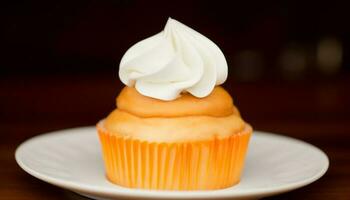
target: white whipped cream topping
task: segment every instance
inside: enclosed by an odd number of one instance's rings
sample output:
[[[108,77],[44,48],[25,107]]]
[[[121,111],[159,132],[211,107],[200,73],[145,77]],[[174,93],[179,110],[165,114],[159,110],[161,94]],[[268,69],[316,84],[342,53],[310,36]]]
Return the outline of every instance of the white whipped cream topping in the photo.
[[[222,52],[216,44],[206,37],[185,25],[173,19],[169,18],[163,31],[153,36],[143,40],[137,43],[127,50],[120,63],[119,70],[119,76],[122,82],[128,86],[135,86],[138,92],[145,96],[168,101],[176,99],[183,92],[188,92],[197,97],[201,98],[210,94],[216,85],[222,84],[227,79],[227,64],[224,56]]]

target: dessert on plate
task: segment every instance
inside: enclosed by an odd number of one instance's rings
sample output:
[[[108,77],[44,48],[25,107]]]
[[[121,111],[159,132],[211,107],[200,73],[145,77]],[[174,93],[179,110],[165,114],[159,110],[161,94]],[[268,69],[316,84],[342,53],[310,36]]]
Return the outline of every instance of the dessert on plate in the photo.
[[[224,83],[227,77],[227,65],[224,55],[217,45],[201,34],[174,19],[169,18],[163,31],[137,43],[127,50],[120,63],[119,70],[119,77],[126,86],[121,91],[116,100],[117,108],[97,124],[97,128],[101,144],[107,179],[117,185],[133,188],[165,190],[208,190],[224,188],[232,186],[239,182],[250,137],[252,133],[252,127],[243,120],[230,95],[220,84]]]

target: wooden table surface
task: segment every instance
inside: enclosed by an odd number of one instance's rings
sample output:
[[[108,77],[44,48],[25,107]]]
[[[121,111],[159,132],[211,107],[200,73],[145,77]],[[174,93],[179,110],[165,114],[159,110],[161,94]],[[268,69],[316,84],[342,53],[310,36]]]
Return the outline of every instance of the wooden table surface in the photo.
[[[78,75],[11,77],[0,80],[0,128],[1,132],[0,149],[0,161],[1,165],[0,174],[0,199],[12,200],[57,199],[87,199],[70,192],[43,182],[29,175],[19,168],[14,159],[14,152],[17,146],[26,139],[44,132],[74,127],[92,125],[105,116],[114,108],[114,99],[121,87],[119,81],[115,76],[98,75]],[[277,196],[265,199],[350,199],[350,82],[349,77],[345,76],[336,80],[292,82],[264,81],[256,83],[229,83],[225,85],[233,96],[245,120],[251,123],[255,129],[278,133],[304,140],[324,150],[330,159],[330,167],[327,173],[319,180],[303,188]]]

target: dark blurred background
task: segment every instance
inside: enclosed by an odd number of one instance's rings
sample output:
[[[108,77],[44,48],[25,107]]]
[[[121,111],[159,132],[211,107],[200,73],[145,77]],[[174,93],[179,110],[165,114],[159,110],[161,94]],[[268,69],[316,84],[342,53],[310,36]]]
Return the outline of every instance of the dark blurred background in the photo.
[[[263,79],[281,79],[285,80],[316,79],[325,79],[341,75],[349,70],[349,40],[346,36],[350,33],[348,4],[340,1],[279,1],[273,2],[257,1],[157,1],[116,0],[102,1],[10,1],[2,4],[1,13],[3,22],[1,28],[2,42],[1,77],[24,75],[90,74],[94,73],[105,74],[117,73],[116,67],[121,57],[128,47],[140,40],[161,31],[168,17],[170,16],[192,27],[212,39],[222,48],[231,67],[231,79],[242,81],[255,81]]]
[[[298,0],[272,1],[160,1],[115,0],[101,1],[77,0],[73,1],[13,1],[1,2],[0,61],[0,118],[1,142],[3,154],[8,153],[7,159],[11,159],[14,148],[25,139],[44,132],[78,126],[94,125],[97,121],[107,115],[115,106],[115,98],[122,86],[117,75],[119,62],[125,51],[133,44],[162,30],[168,17],[175,18],[213,40],[223,51],[229,65],[229,77],[224,86],[230,91],[244,118],[253,125],[255,129],[276,132],[305,140],[322,148],[340,168],[325,182],[318,183],[320,187],[327,186],[317,197],[330,197],[340,191],[344,191],[347,179],[340,176],[349,178],[350,154],[348,146],[350,127],[350,28],[349,24],[350,14],[348,1],[302,1]],[[335,185],[342,181],[337,187],[330,187],[329,183]],[[319,192],[316,188],[311,187],[310,191]]]

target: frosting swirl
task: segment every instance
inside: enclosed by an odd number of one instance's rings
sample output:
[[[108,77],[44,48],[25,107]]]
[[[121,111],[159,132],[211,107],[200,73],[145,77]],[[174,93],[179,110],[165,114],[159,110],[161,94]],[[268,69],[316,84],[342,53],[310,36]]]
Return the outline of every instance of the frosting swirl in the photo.
[[[211,93],[215,86],[224,83],[227,77],[227,64],[224,55],[217,45],[209,39],[194,30],[179,22],[173,19],[169,18],[163,31],[153,36],[143,40],[137,43],[127,50],[120,63],[119,70],[119,76],[122,82],[129,87],[134,86],[138,92],[145,96],[167,101],[173,100],[179,97],[182,92],[188,92],[199,98],[206,97]]]

